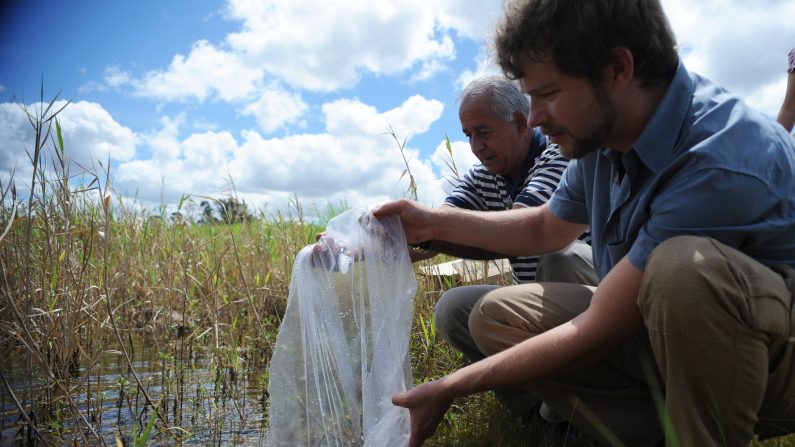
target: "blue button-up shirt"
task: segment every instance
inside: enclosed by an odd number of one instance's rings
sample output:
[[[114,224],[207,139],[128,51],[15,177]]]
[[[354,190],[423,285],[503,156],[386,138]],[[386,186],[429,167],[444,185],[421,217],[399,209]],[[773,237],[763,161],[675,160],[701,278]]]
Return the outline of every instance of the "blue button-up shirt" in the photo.
[[[632,148],[624,154],[608,148],[596,151],[570,163],[559,186],[549,203],[550,211],[563,220],[590,225],[594,260],[599,277],[603,278],[625,255],[636,268],[643,271],[650,252],[664,240],[679,235],[705,235],[737,249],[766,265],[787,264],[795,266],[795,141],[781,126],[744,104],[741,100],[704,78],[688,72],[680,61],[678,69],[661,102]]]

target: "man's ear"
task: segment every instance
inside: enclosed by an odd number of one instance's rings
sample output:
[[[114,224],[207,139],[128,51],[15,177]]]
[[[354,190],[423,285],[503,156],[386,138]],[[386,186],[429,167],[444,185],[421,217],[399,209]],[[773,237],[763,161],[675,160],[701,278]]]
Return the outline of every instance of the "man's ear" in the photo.
[[[512,120],[516,126],[518,132],[521,133],[525,131],[528,126],[528,119],[526,115],[519,111],[515,111],[513,114],[513,118]]]
[[[612,50],[613,58],[611,62],[605,67],[605,85],[614,90],[624,90],[634,79],[634,58],[630,50],[625,47],[617,47]]]

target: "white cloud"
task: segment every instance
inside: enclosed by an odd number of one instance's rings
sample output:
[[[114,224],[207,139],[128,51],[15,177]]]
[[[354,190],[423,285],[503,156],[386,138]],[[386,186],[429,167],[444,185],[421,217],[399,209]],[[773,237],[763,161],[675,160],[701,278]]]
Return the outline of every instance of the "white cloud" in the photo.
[[[268,133],[272,132],[287,125],[295,122],[307,111],[308,107],[299,94],[287,92],[276,87],[272,87],[260,91],[260,98],[256,101],[249,104],[241,111],[242,114],[254,116],[261,129]]]
[[[311,0],[302,2],[285,2],[250,0],[229,0],[226,17],[242,22],[242,30],[226,36],[225,41],[216,45],[204,40],[196,41],[187,55],[176,54],[167,68],[149,71],[139,78],[114,66],[107,69],[105,80],[110,87],[131,86],[137,95],[171,101],[180,101],[192,98],[202,101],[214,95],[225,101],[238,101],[253,95],[266,76],[273,76],[296,88],[315,91],[331,91],[355,85],[363,72],[381,75],[415,70],[414,79],[424,80],[443,70],[456,53],[451,33],[454,29],[458,35],[479,40],[498,9],[492,8],[493,14],[472,14],[473,8],[484,8],[471,1],[434,0],[430,1],[418,0],[360,2]]]
[[[117,123],[99,104],[82,101],[71,103],[61,111],[57,118],[60,125],[67,157],[86,168],[94,168],[98,162],[131,160],[134,156],[138,138],[130,129]],[[4,146],[0,154],[0,169],[7,170],[15,165],[19,166],[30,164],[26,151],[33,152],[34,132],[25,113],[17,103],[2,103],[0,107],[0,139]],[[48,158],[56,138],[54,121],[52,123],[50,139],[43,148]],[[34,114],[41,108],[41,104],[26,105],[28,111]],[[57,100],[53,105],[51,111],[57,111],[67,103]]]
[[[435,10],[439,15],[438,19],[443,27],[453,29],[460,35],[479,42],[489,35],[498,21],[502,18],[502,0],[438,0],[427,5]]]
[[[226,37],[231,49],[294,87],[319,91],[330,91],[355,85],[361,73],[392,74],[411,69],[415,64],[438,60],[448,60],[454,56],[453,41],[435,6],[437,2],[420,0],[353,2],[347,0],[287,2],[265,2],[257,0],[229,0],[228,16],[243,21],[243,29]],[[454,21],[446,20],[451,27]]]
[[[486,48],[482,48],[476,58],[476,66],[474,70],[470,69],[466,69],[462,71],[456,81],[456,88],[460,91],[473,80],[482,77],[490,75],[501,75],[502,71],[493,59],[489,55]]]
[[[343,99],[323,105],[322,109],[326,119],[326,128],[329,133],[340,136],[361,136],[370,137],[385,133],[390,127],[401,140],[427,131],[431,124],[441,116],[444,107],[442,103],[436,100],[429,100],[419,95],[415,95],[405,100],[398,108],[380,113],[372,106],[362,103],[357,100]]]
[[[191,135],[181,143],[184,159],[184,165],[188,172],[202,172],[204,169],[217,167],[225,164],[229,157],[237,147],[237,143],[230,133],[226,132],[207,132]],[[195,179],[200,181],[203,179]]]
[[[488,4],[471,0],[400,0],[351,3],[343,0],[291,2],[266,2],[250,0],[228,0],[225,17],[241,22],[241,29],[226,36],[225,40],[216,44],[203,40],[196,41],[186,55],[176,54],[168,67],[152,70],[139,77],[114,65],[106,69],[105,82],[110,87],[130,86],[136,95],[167,101],[216,98],[225,101],[260,99],[245,108],[245,113],[261,112],[266,105],[261,103],[263,97],[277,95],[294,107],[300,104],[289,93],[261,86],[266,76],[277,79],[295,88],[313,91],[331,91],[354,86],[362,74],[387,75],[407,71],[413,81],[424,81],[447,69],[455,54],[454,36],[483,42],[501,12],[501,0],[489,0]],[[291,122],[292,115],[265,113],[285,123]],[[269,122],[261,128],[269,133],[278,127]]]
[[[132,81],[131,75],[117,66],[110,66],[105,69],[105,74],[104,79],[107,84],[111,87],[119,87],[128,84]]]
[[[779,80],[759,86],[752,95],[746,96],[745,100],[750,106],[766,113],[773,118],[777,116],[779,108],[781,107],[787,82],[786,76],[779,79]]]
[[[108,86],[100,82],[96,81],[90,81],[78,87],[78,92],[83,95],[89,94],[94,91],[99,91],[104,92],[108,90]]]
[[[180,142],[172,132],[174,121],[166,119],[162,130],[149,136],[149,144],[153,151],[153,157],[146,160],[135,160],[120,164],[113,175],[117,189],[127,195],[136,195],[146,201],[155,202],[160,199],[161,194],[166,201],[174,202],[184,194],[215,195],[219,193],[227,179],[229,158],[237,145],[232,135],[227,132],[207,132],[193,134]]]
[[[422,63],[421,69],[411,76],[410,82],[415,82],[424,81],[430,79],[439,73],[449,70],[447,65],[438,60],[425,61],[427,62]]]
[[[695,3],[684,0],[663,0],[663,5],[676,35],[686,64],[688,68],[710,78],[732,91],[743,96],[748,103],[760,108],[769,115],[775,116],[783,98],[785,85],[782,81],[786,76],[787,53],[795,43],[795,2],[780,0],[707,0]],[[777,95],[778,101],[771,100]]]
[[[116,66],[107,67],[105,81],[111,87],[130,86],[137,95],[169,101],[181,101],[193,98],[202,101],[214,96],[225,101],[239,101],[254,95],[266,77],[275,77],[296,88],[315,91],[331,91],[354,86],[363,73],[382,75],[410,71],[414,80],[426,80],[445,69],[455,55],[454,36],[483,42],[501,13],[501,0],[490,0],[486,3],[472,0],[402,0],[362,2],[309,0],[301,2],[286,2],[254,0],[228,0],[225,17],[241,22],[241,29],[226,36],[225,41],[215,44],[202,40],[195,42],[187,55],[176,54],[167,68],[151,70],[138,78]]]
[[[136,94],[147,97],[173,101],[178,101],[194,98],[202,101],[213,95],[225,101],[234,101],[243,99],[255,92],[263,74],[261,69],[247,63],[238,55],[218,48],[203,39],[194,44],[187,56],[179,54],[173,57],[171,64],[166,70],[154,70],[145,74],[142,79],[127,80],[134,88]],[[125,75],[118,75],[123,81]]]
[[[456,178],[462,177],[471,166],[478,162],[477,158],[472,153],[469,144],[463,141],[450,140],[451,151],[447,150],[446,143],[443,139],[436,148],[430,159],[440,173],[443,181],[443,187],[446,192],[451,191]],[[455,168],[455,173],[452,168]]]
[[[19,105],[14,103],[0,103],[0,178],[5,186],[12,171],[16,171],[16,178],[24,178],[27,182],[30,178],[29,160],[26,151],[32,154],[33,148],[33,131],[24,112],[20,110]]]
[[[178,140],[179,130],[179,126],[183,123],[185,119],[184,115],[179,115],[173,119],[167,116],[161,117],[160,121],[162,126],[160,130],[146,134],[143,137],[151,151],[154,161],[167,163],[178,159],[181,154],[181,148]]]
[[[121,194],[134,195],[144,201],[157,204],[161,197],[173,204],[184,194],[219,195],[230,177],[241,197],[257,198],[283,204],[290,195],[295,194],[302,200],[331,203],[344,201],[354,207],[402,196],[408,185],[408,178],[402,175],[405,167],[401,154],[391,137],[383,133],[388,120],[395,129],[407,134],[424,131],[441,115],[442,103],[413,95],[394,109],[380,112],[373,107],[354,100],[340,100],[322,106],[328,129],[326,133],[292,135],[280,138],[266,138],[254,130],[242,131],[239,142],[229,132],[211,132],[195,133],[183,139],[178,137],[184,116],[161,118],[161,129],[142,136],[142,140],[151,150],[151,159],[121,162],[115,173],[115,183]],[[427,203],[440,204],[444,193],[429,161],[422,161],[418,150],[407,146],[404,151],[411,170],[419,186],[420,198]],[[263,205],[251,201],[249,205]]]
[[[452,158],[446,146],[446,142],[443,139],[436,148],[434,152],[431,156],[431,161],[441,169],[442,175],[451,175],[452,173],[448,166],[451,161],[453,162],[457,171],[460,176],[476,163],[479,162],[477,158],[472,152],[468,142],[457,140],[450,140]]]
[[[205,118],[199,117],[201,118],[193,119],[192,124],[193,128],[204,131],[212,131],[217,130],[219,126],[217,123],[210,121]]]

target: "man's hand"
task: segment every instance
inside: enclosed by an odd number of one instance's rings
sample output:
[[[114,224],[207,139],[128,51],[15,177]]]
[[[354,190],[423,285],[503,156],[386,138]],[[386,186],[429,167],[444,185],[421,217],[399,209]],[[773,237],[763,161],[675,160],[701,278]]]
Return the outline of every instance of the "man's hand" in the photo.
[[[338,271],[338,257],[343,249],[335,240],[335,239],[321,232],[316,238],[316,242],[312,248],[310,260],[312,267],[322,267],[329,271]]]
[[[434,238],[433,218],[436,211],[430,208],[425,207],[416,202],[404,199],[389,202],[372,211],[376,218],[392,215],[398,215],[401,221],[406,237],[407,243],[412,244],[433,240]]]
[[[410,415],[410,435],[408,447],[418,447],[434,433],[438,424],[452,403],[455,396],[450,396],[443,384],[444,378],[436,381],[428,382],[417,386],[405,392],[394,395],[392,399],[393,404],[409,409]]]

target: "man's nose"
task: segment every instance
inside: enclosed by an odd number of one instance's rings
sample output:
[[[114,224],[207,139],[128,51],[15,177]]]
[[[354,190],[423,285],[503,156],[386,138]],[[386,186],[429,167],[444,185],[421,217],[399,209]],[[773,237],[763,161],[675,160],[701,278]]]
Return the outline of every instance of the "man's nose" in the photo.
[[[476,155],[481,151],[483,150],[485,146],[482,139],[475,136],[471,137],[469,142],[470,144],[470,148],[473,154]]]
[[[530,104],[530,111],[528,119],[528,124],[532,127],[536,127],[544,125],[548,123],[549,119],[549,115],[548,111],[546,107],[543,103],[543,101],[535,101],[531,99]]]

